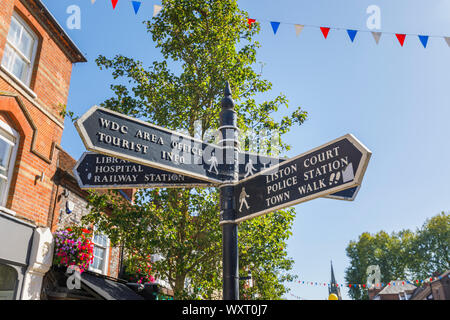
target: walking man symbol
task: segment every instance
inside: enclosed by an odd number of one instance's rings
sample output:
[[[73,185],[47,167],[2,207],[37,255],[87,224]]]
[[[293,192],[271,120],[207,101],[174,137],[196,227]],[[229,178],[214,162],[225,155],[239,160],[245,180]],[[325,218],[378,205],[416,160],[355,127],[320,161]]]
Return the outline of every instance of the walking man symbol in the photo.
[[[243,211],[242,210],[242,205],[243,207],[244,203],[248,211],[249,207],[250,208],[247,202],[246,198],[247,198],[251,197],[246,193],[245,188],[246,187],[243,187],[239,197],[240,206],[239,208],[239,212]]]
[[[210,173],[212,173],[213,168],[217,175],[219,174],[217,167],[218,163],[218,159],[216,157],[214,152],[211,157],[211,158],[207,161],[211,163],[209,170]]]
[[[245,179],[248,176],[250,176],[254,174],[253,171],[257,171],[256,170],[253,165],[253,163],[251,159],[250,158],[248,163],[247,163],[245,167],[246,173],[244,177]]]

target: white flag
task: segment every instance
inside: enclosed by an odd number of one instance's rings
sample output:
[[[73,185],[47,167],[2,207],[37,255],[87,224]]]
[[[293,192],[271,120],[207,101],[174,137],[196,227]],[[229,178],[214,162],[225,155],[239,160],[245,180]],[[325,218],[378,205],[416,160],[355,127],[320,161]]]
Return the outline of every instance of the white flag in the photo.
[[[163,7],[160,5],[154,5],[153,16],[154,17],[161,11]]]
[[[381,32],[372,32],[372,34],[375,40],[377,45],[378,45],[381,35]]]
[[[444,38],[450,48],[450,37],[444,37]]]
[[[296,36],[299,36],[302,31],[304,27],[304,25],[295,24]]]

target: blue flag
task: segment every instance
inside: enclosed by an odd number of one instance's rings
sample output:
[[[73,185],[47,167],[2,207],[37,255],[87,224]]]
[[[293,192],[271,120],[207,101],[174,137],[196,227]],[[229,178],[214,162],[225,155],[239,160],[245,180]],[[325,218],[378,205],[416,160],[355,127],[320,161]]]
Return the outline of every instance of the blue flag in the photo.
[[[139,1],[132,1],[133,9],[134,7],[135,14],[137,14],[140,8],[141,4],[141,2]]]
[[[347,32],[349,36],[351,41],[353,42],[356,36],[357,32],[357,30],[349,30],[351,29],[347,30]]]
[[[426,48],[429,36],[424,35],[420,35],[418,36],[424,48]]]
[[[280,24],[280,22],[270,22],[273,30],[274,34],[276,34]]]

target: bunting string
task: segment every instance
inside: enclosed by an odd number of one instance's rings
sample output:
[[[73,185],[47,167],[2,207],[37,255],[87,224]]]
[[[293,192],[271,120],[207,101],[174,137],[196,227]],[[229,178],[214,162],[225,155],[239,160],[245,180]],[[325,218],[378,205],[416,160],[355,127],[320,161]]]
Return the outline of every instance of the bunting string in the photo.
[[[397,280],[386,283],[377,283],[369,285],[367,284],[351,283],[353,284],[344,284],[340,283],[332,284],[328,282],[317,282],[304,280],[296,281],[298,284],[307,286],[322,287],[334,287],[345,288],[343,287],[352,288],[358,288],[367,290],[372,289],[382,288],[392,286],[404,286],[408,284],[410,285],[421,286],[425,285],[433,281],[442,279],[442,275],[437,277],[432,277],[422,280],[417,279],[412,281],[404,280]]]
[[[420,41],[424,48],[426,48],[428,43],[428,38],[443,38],[450,48],[450,36],[429,35],[408,33],[398,33],[386,31],[372,31],[359,29],[355,29],[339,27],[332,27],[309,24],[303,24],[287,22],[283,22],[252,18],[248,18],[248,24],[251,29],[252,24],[256,22],[264,22],[271,24],[273,31],[275,36],[277,32],[280,24],[290,25],[295,27],[296,36],[299,36],[305,27],[310,28],[314,28],[319,29],[326,40],[328,35],[331,30],[344,31],[347,33],[352,43],[355,40],[357,33],[361,32],[364,33],[371,33],[377,45],[378,45],[382,34],[395,35],[400,45],[403,46],[406,36],[412,37],[411,36],[417,37]]]
[[[354,43],[358,33],[371,33],[377,45],[379,44],[382,35],[386,34],[391,35],[395,35],[400,45],[403,47],[407,36],[410,37],[417,37],[422,46],[426,48],[428,44],[429,38],[443,38],[450,49],[450,36],[446,36],[405,33],[399,33],[384,31],[372,31],[359,29],[336,27],[324,26],[309,24],[303,24],[287,22],[275,21],[261,19],[249,18],[247,20],[250,29],[255,22],[265,22],[270,24],[270,25],[275,36],[279,29],[281,24],[288,25],[293,25],[295,29],[295,33],[297,37],[301,34],[305,27],[310,28],[316,28],[320,30],[324,38],[327,39],[330,31],[345,31],[347,34],[351,42]],[[130,2],[135,13],[137,16],[143,1],[133,0]],[[153,17],[157,16],[163,8],[161,5],[153,4]],[[113,10],[115,10],[118,4],[119,0],[111,0]],[[91,0],[91,4],[95,4],[96,0]]]

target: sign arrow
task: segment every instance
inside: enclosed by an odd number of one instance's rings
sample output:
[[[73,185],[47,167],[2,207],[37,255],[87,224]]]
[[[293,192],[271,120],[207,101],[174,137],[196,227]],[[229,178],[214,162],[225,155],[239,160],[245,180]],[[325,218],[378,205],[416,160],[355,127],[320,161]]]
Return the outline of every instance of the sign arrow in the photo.
[[[225,163],[222,148],[182,134],[100,107],[95,106],[75,122],[75,126],[88,150],[140,164],[206,181],[217,185],[222,182],[219,165]]]
[[[278,210],[317,198],[332,195],[348,189],[357,188],[361,183],[371,155],[370,151],[352,135],[348,134],[310,151],[288,160],[241,181],[235,185],[234,190],[235,205],[237,210],[237,218],[235,222],[241,222],[266,213]]]
[[[210,187],[213,185],[205,181],[159,169],[150,167],[109,156],[92,152],[85,152],[72,170],[81,189],[116,189],[139,188],[157,188]]]

